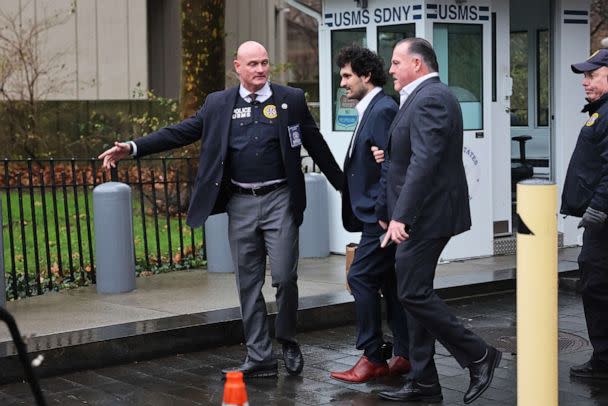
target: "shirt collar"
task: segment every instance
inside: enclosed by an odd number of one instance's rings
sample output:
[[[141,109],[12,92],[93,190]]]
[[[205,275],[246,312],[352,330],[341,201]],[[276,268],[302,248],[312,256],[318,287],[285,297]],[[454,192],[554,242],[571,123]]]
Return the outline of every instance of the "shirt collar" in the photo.
[[[262,88],[255,92],[259,96],[255,99],[260,102],[264,102],[272,96],[272,92],[269,81],[267,81]],[[249,102],[251,102],[249,96],[252,92],[246,89],[241,85],[239,87],[239,95],[244,99]]]
[[[376,86],[363,97],[355,106],[358,113],[359,121],[362,118],[364,113],[368,107],[372,100],[372,99],[383,89],[377,86]]]
[[[608,93],[607,93],[603,95],[598,99],[585,105],[582,111],[583,113],[587,112],[591,114],[595,113],[608,99]]]
[[[402,107],[406,100],[409,95],[413,93],[416,88],[423,82],[428,79],[433,77],[437,77],[440,75],[436,72],[432,72],[421,77],[415,80],[407,85],[401,89],[400,94],[400,107]]]

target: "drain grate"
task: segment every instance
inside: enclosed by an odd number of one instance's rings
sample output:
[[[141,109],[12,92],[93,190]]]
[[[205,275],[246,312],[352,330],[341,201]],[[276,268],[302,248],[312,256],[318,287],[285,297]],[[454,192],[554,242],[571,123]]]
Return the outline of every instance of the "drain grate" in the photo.
[[[475,333],[484,338],[487,342],[503,352],[516,353],[517,349],[516,340],[516,327],[484,327],[482,328],[475,328]],[[574,352],[590,346],[587,340],[579,336],[566,332],[558,331],[558,351],[561,353],[565,353]]]

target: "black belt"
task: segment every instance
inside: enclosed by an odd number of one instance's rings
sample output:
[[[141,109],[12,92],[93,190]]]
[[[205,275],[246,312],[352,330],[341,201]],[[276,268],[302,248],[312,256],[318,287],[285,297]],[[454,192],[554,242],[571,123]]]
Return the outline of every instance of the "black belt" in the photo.
[[[231,184],[231,190],[235,193],[256,196],[264,195],[283,187],[288,183],[283,182],[263,186],[256,188],[244,188],[232,183]]]

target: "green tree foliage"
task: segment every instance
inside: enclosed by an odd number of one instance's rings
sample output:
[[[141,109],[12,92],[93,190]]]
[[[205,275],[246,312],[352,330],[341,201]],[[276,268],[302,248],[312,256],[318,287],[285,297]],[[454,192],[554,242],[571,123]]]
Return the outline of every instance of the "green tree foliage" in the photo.
[[[180,101],[182,116],[187,117],[194,113],[202,104],[208,94],[224,88],[225,75],[224,50],[224,13],[225,7],[224,0],[181,0],[182,47],[182,68]]]

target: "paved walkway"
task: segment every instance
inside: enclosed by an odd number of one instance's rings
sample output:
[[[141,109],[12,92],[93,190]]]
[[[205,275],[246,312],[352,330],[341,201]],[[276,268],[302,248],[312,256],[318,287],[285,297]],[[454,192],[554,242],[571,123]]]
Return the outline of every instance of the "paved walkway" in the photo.
[[[240,364],[245,354],[243,346],[236,345],[124,365],[85,371],[41,380],[49,404],[74,405],[222,405],[223,384],[218,371],[223,367]],[[294,406],[303,405],[344,405],[367,406],[396,404],[378,400],[375,392],[389,388],[398,388],[401,384],[400,378],[384,379],[361,385],[351,385],[330,379],[328,371],[346,369],[358,359],[361,353],[354,348],[355,331],[353,325],[302,334],[299,336],[305,356],[305,367],[300,377],[290,377],[281,366],[279,377],[247,381],[249,400],[251,406],[268,405]],[[491,387],[472,405],[487,406],[516,405],[516,356],[511,353],[514,347],[515,294],[508,293],[450,302],[451,307],[468,326],[494,344],[506,351]],[[560,350],[559,359],[559,406],[608,405],[608,385],[573,381],[567,376],[570,365],[586,361],[591,351],[587,339],[580,296],[567,292],[559,292],[559,309]],[[442,347],[438,345],[436,358],[444,397],[443,405],[461,405],[463,394],[468,384],[468,375]],[[34,402],[25,383],[0,386],[0,405],[30,405]]]
[[[14,316],[23,335],[27,337],[46,337],[61,333],[86,331],[93,328],[122,325],[128,323],[161,319],[169,317],[197,314],[223,309],[235,308],[239,306],[233,273],[211,273],[198,269],[137,278],[135,290],[126,294],[106,295],[97,294],[94,286],[48,293],[42,295],[8,303],[7,308]],[[508,255],[457,261],[439,265],[435,282],[435,288],[453,288],[514,279],[515,271],[515,255]],[[299,278],[298,282],[301,299],[345,291],[344,255],[332,255],[326,258],[301,259],[299,265]],[[566,248],[559,251],[559,271],[578,270],[576,261],[580,248]],[[268,274],[263,293],[268,303],[274,302],[274,291]],[[0,325],[0,358],[2,354],[2,344],[12,341],[5,325]]]

